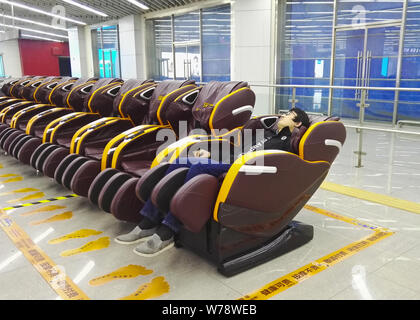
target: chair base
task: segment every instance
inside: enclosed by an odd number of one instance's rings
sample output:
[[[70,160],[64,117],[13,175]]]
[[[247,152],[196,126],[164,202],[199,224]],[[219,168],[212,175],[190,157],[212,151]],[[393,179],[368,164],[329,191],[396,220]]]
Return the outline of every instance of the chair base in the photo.
[[[313,239],[313,226],[296,221],[289,223],[285,229],[272,239],[265,239],[248,236],[222,226],[218,223],[212,220],[207,223],[199,233],[193,233],[183,228],[175,239],[175,245],[189,249],[217,266],[218,272],[225,276],[230,277],[240,273],[299,248]]]

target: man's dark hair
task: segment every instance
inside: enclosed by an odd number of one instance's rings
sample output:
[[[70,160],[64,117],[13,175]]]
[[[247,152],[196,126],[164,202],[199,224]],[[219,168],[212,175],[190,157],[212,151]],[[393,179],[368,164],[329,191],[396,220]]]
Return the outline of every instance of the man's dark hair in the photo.
[[[305,126],[307,129],[310,125],[310,123],[309,118],[307,114],[304,110],[295,107],[295,108],[290,109],[290,112],[292,112],[296,113],[296,117],[293,120],[293,121],[302,123],[302,126]]]

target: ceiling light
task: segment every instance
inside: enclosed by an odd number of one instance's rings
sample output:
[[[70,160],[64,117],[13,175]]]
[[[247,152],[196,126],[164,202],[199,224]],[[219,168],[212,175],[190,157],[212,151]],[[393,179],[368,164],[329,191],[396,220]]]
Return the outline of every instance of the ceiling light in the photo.
[[[69,38],[66,36],[56,34],[43,31],[27,28],[15,26],[9,25],[4,24],[0,23],[0,26],[8,27],[17,29],[22,30],[28,31],[36,33],[44,34],[52,36],[59,37],[67,39]]]
[[[50,41],[59,42],[63,42],[62,40],[58,40],[50,38],[43,37],[37,36],[26,34],[21,34],[22,37],[25,37],[38,39]]]
[[[133,4],[144,10],[149,10],[149,7],[135,0],[126,0],[129,2],[132,4]]]
[[[89,11],[101,16],[106,17],[108,17],[108,15],[104,13],[87,6],[83,4],[81,4],[75,1],[71,0],[62,0],[65,2],[70,4],[81,8],[87,11]]]
[[[86,23],[59,15],[55,14],[45,11],[35,8],[28,6],[24,4],[19,3],[5,0],[0,0],[0,3],[3,3],[11,5],[17,7],[35,12],[46,15],[54,17],[71,22],[82,25],[86,25]]]
[[[2,17],[3,17],[16,20],[19,21],[36,24],[42,26],[50,28],[52,28],[67,31],[67,29],[65,28],[55,26],[31,20],[17,17],[1,14],[0,15]]]

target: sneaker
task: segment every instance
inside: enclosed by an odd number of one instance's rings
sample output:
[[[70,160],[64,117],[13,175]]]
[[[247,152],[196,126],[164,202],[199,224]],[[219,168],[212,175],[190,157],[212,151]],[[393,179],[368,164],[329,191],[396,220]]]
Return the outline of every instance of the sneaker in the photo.
[[[146,242],[142,243],[133,250],[134,252],[135,253],[141,256],[152,257],[157,255],[173,247],[174,245],[174,239],[172,236],[170,239],[162,241],[158,234],[153,234],[153,236]]]
[[[114,239],[116,243],[123,244],[131,244],[136,243],[150,239],[151,237],[155,232],[157,228],[156,227],[149,229],[142,229],[138,226],[136,226],[130,233],[121,235],[117,237]]]

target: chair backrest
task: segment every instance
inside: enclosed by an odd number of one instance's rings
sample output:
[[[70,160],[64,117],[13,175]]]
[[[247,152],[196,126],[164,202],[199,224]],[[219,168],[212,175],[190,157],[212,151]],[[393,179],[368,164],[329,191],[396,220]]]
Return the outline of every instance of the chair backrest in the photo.
[[[71,87],[70,91],[60,91],[63,97],[63,102],[67,107],[71,108],[77,112],[84,111],[84,104],[85,100],[89,95],[94,85],[98,80],[98,78],[79,78]]]
[[[52,78],[48,78],[41,76],[37,76],[18,83],[13,86],[11,90],[12,95],[17,98],[22,98],[32,102],[33,99],[33,94],[34,92],[41,83],[45,81],[50,81],[48,80]]]
[[[177,98],[168,109],[166,116],[167,119],[176,132],[179,124],[179,120],[187,120],[187,128],[188,132],[195,128],[199,128],[204,130],[209,134],[215,134],[214,130],[220,130],[224,129],[231,130],[242,125],[249,120],[252,113],[255,102],[255,95],[246,82],[238,81],[222,82],[216,81],[212,81],[202,87],[192,90]]]
[[[98,113],[104,117],[113,115],[113,102],[119,91],[124,81],[118,78],[102,78],[97,81],[94,84],[88,95],[86,97],[84,101],[84,112],[89,112]]]
[[[77,78],[67,77],[55,77],[49,81],[45,81],[39,85],[37,89],[35,90],[33,94],[34,100],[40,103],[51,104],[49,97],[51,92],[58,86],[63,83],[67,82],[71,79],[75,79]]]
[[[134,125],[140,125],[147,114],[151,95],[156,85],[153,80],[144,80],[130,79],[124,82],[113,102],[113,110],[114,114],[131,120]]]
[[[71,88],[81,79],[74,77],[65,77],[51,90],[47,91],[45,96],[44,99],[48,99],[48,103],[49,103],[58,107],[68,107],[68,106],[65,99],[67,95],[70,92]],[[82,80],[85,81],[85,79]]]
[[[182,88],[186,89],[191,88],[191,89],[196,88],[194,80],[166,80],[159,83],[154,90],[150,100],[149,109],[147,117],[145,117],[145,123],[151,124],[155,124],[166,125],[168,122],[166,115],[168,108],[172,101],[169,96],[171,93],[177,96],[179,95],[178,90]]]

